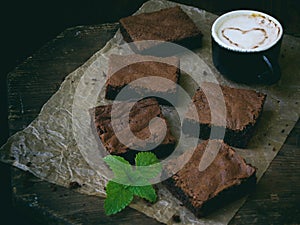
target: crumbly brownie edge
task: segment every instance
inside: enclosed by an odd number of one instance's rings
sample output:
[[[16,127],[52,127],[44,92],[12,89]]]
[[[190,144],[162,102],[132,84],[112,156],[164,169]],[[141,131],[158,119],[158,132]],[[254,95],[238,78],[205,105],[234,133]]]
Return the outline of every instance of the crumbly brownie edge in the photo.
[[[210,137],[211,127],[210,128],[209,124],[201,124],[194,120],[193,120],[186,118],[183,121],[182,129],[183,133],[192,137],[196,137],[197,130],[199,129],[199,138],[205,140],[209,138]]]
[[[128,93],[126,96],[122,96],[117,100],[125,101],[129,101],[136,100],[142,97],[143,98],[155,98],[161,106],[162,105],[166,105],[170,106],[172,105],[170,102],[177,104],[177,97],[176,92],[178,91],[162,92],[153,92],[145,90],[141,88],[130,88],[128,89]],[[107,85],[106,89],[105,98],[109,100],[115,100],[118,94],[122,89],[124,87],[115,87],[108,85]],[[136,96],[135,98],[129,96]],[[171,101],[167,101],[168,98]],[[160,96],[162,97],[157,97]]]
[[[173,43],[175,43],[182,46],[187,48],[189,49],[193,49],[200,48],[202,45],[202,37],[203,37],[202,33],[199,33],[199,34],[179,40],[175,42]]]
[[[226,128],[224,140],[224,142],[231,146],[239,148],[246,148],[249,142],[253,135],[257,122],[257,120],[255,124],[248,124],[243,130],[237,131],[231,130]]]
[[[241,148],[245,148],[248,144],[254,132],[257,123],[255,124],[250,124],[246,126],[243,130],[237,131],[232,130],[227,128],[225,130],[225,137],[221,136],[222,133],[224,129],[223,127],[214,127],[215,131],[215,133],[211,134],[211,129],[212,129],[210,124],[201,124],[193,120],[185,118],[183,124],[183,133],[192,137],[196,137],[196,132],[200,125],[199,135],[199,139],[206,140],[210,138],[213,139],[220,139],[224,140],[225,143],[231,146]]]
[[[151,152],[155,154],[157,158],[161,160],[166,158],[167,157],[174,151],[176,143],[174,142],[175,143],[162,144],[155,148],[155,149],[147,151],[147,152]],[[127,152],[120,154],[117,155],[120,156],[127,160],[130,164],[134,165],[135,163],[134,158],[135,160],[136,153],[137,155],[140,151],[135,150],[131,149],[128,149]]]
[[[111,100],[115,100],[116,97],[119,92],[120,92],[123,87],[124,86],[120,86],[118,87],[112,86],[108,84],[107,86],[106,84],[105,93],[105,99]]]
[[[151,55],[155,56],[166,57],[175,55],[180,54],[186,51],[185,48],[186,48],[191,50],[202,47],[202,35],[198,35],[200,34],[194,36],[185,38],[177,41],[170,42],[176,44],[184,48],[180,48],[180,47],[175,48],[169,44],[168,45],[169,42],[162,42],[158,44],[153,44],[151,47],[147,48],[149,47],[144,48],[143,45],[135,46],[137,45],[132,44],[132,50],[136,52],[137,53],[144,55]]]
[[[125,28],[122,23],[122,20],[119,21],[120,31],[122,35],[124,40],[128,43],[133,42],[133,41],[129,34]]]
[[[136,45],[124,26],[123,27],[122,20],[119,21],[120,31],[122,35],[124,40],[128,43],[129,43],[130,48],[132,49],[134,53],[144,55],[140,52],[143,50],[139,49],[139,46]]]
[[[175,55],[182,53],[182,52],[186,50],[184,48],[190,49],[191,50],[199,48],[202,46],[202,35],[195,35],[197,36],[187,37],[187,38],[176,41],[170,42],[161,42],[157,43],[153,42],[150,47],[144,47],[142,43],[138,45],[136,45],[133,41],[130,45],[131,48],[135,53],[143,55],[149,55],[161,57],[167,57]],[[176,47],[178,48],[176,48],[172,47],[169,43],[177,44],[178,45],[185,48]]]

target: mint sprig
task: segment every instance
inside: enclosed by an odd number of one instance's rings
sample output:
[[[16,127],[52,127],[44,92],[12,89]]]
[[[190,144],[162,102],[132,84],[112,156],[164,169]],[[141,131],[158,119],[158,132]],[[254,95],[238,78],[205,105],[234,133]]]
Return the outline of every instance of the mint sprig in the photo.
[[[146,152],[141,152],[136,155],[135,160],[136,167],[134,169],[124,158],[117,156],[109,155],[104,158],[104,160],[108,165],[114,174],[114,178],[107,183],[106,189],[107,197],[104,203],[105,212],[107,215],[111,215],[121,211],[130,204],[134,196],[140,197],[152,203],[156,201],[157,197],[155,189],[151,186],[150,180],[156,177],[160,174],[161,170],[161,165],[158,160],[156,156],[152,153]]]

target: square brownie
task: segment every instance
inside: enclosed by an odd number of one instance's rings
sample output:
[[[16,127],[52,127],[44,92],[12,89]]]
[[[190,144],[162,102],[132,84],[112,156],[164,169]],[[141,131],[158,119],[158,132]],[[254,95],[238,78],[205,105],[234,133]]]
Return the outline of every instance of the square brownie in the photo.
[[[201,143],[192,151],[188,151],[183,154],[174,162],[170,162],[165,170],[166,173],[170,173],[170,171],[174,171],[174,168],[178,168],[180,163],[187,161],[187,162],[179,171],[163,182],[163,183],[171,193],[181,201],[184,205],[186,207],[198,217],[202,217],[223,206],[239,198],[255,189],[256,179],[256,168],[246,163],[244,159],[229,146],[222,141],[212,140],[208,146],[208,140]],[[205,151],[218,151],[211,164],[207,166],[203,171],[198,168]]]
[[[202,139],[214,138],[219,139],[223,138],[224,142],[232,146],[242,148],[246,147],[252,136],[256,125],[261,115],[266,97],[266,95],[252,90],[232,88],[212,83],[203,83],[206,93],[213,93],[209,104],[205,93],[202,89],[198,89],[194,95],[192,100],[198,114],[198,117],[189,109],[185,116],[183,123],[183,132],[192,136],[194,136],[196,129],[200,128],[200,133],[199,137]],[[225,137],[221,136],[217,131],[225,128],[220,125],[211,123],[211,109],[210,104],[214,104],[216,106],[221,105],[225,100],[226,112],[223,112],[221,107],[215,107],[218,111],[214,113],[217,115],[222,115],[226,113],[226,118]],[[214,127],[215,131],[210,138],[211,128]],[[221,87],[222,95],[215,94]]]
[[[118,97],[119,100],[128,100],[136,98],[146,97],[150,95],[155,96],[153,97],[159,96],[158,101],[163,104],[169,103],[162,99],[170,99],[170,101],[176,102],[177,83],[179,82],[180,72],[180,63],[178,57],[168,57],[164,58],[151,56],[145,56],[136,54],[123,56],[113,54],[109,56],[108,69],[108,77],[105,85],[106,89],[105,96],[106,99],[114,100],[121,90],[127,85],[126,94]],[[140,79],[138,83],[131,83],[141,78],[145,78],[152,76],[163,78],[158,80],[152,79],[149,83],[149,80],[141,81]]]
[[[135,156],[139,151],[132,149],[132,146],[139,149],[143,149],[149,145],[157,144],[156,148],[149,150],[155,154],[159,158],[163,158],[169,155],[174,149],[176,141],[169,128],[168,123],[164,116],[158,103],[155,98],[146,98],[148,99],[143,99],[135,103],[131,102],[125,102],[114,104],[116,115],[114,115],[116,126],[114,131],[112,124],[112,105],[99,106],[92,109],[91,114],[93,117],[93,123],[105,149],[111,154],[121,156],[133,164]],[[163,120],[167,126],[166,135],[162,137],[163,124],[155,121],[154,118],[158,118]],[[135,142],[135,140],[129,139],[128,134],[130,130],[140,141]],[[118,138],[119,136],[127,138],[128,146],[120,142]],[[128,123],[128,115],[124,113],[129,111],[129,127],[125,125]],[[151,127],[151,134],[149,128],[149,123],[152,122]],[[160,137],[164,139],[161,142]]]
[[[133,42],[149,40],[156,40],[160,41],[173,42],[175,43],[191,49],[196,48],[201,46],[202,33],[187,14],[178,6],[174,7],[168,8],[153,12],[149,13],[144,13],[137,15],[135,15],[120,19],[120,30],[126,42]],[[137,51],[143,51],[150,48],[154,47],[157,43],[147,43],[143,44],[139,44],[135,45]]]

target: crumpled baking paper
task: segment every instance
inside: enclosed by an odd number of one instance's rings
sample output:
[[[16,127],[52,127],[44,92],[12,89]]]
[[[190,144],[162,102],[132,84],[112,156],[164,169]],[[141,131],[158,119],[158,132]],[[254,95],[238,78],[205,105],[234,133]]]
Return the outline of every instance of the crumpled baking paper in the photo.
[[[1,161],[9,163],[22,170],[31,172],[36,176],[49,182],[68,187],[71,182],[76,182],[82,185],[77,191],[90,195],[105,196],[104,188],[108,178],[105,172],[107,169],[104,164],[95,165],[90,158],[102,156],[96,151],[80,151],[86,146],[82,146],[81,141],[95,139],[94,134],[80,134],[81,126],[90,126],[91,120],[79,120],[85,124],[77,123],[77,117],[82,115],[75,110],[83,109],[87,110],[97,104],[108,104],[109,102],[104,99],[103,90],[97,99],[90,102],[86,96],[90,96],[92,87],[97,84],[106,82],[105,72],[107,68],[108,57],[110,53],[121,54],[122,50],[117,47],[123,42],[119,30],[114,37],[107,43],[105,47],[96,53],[83,65],[67,76],[58,90],[43,107],[39,115],[28,127],[9,138],[8,142],[0,148],[0,157]],[[299,118],[300,108],[300,52],[300,39],[285,35],[283,39],[280,63],[282,70],[282,78],[277,85],[269,86],[249,86],[235,84],[223,78],[213,66],[211,58],[210,28],[217,16],[196,8],[162,0],[149,0],[136,13],[155,11],[164,8],[180,5],[185,12],[189,15],[204,34],[201,50],[199,49],[194,52],[203,60],[204,64],[195,64],[191,61],[187,66],[192,71],[198,71],[197,76],[192,78],[198,81],[208,81],[207,72],[213,73],[220,84],[237,87],[256,89],[267,94],[267,99],[256,132],[247,149],[236,149],[248,162],[258,168],[257,176],[259,180],[280,149],[289,133]],[[159,200],[154,204],[147,204],[144,200],[135,199],[130,206],[161,222],[168,224],[176,223],[171,219],[175,215],[180,216],[180,224],[227,224],[244,202],[246,197],[236,201],[204,218],[198,219],[162,186],[158,184],[158,190]],[[175,114],[165,106],[162,110],[170,120]],[[183,78],[180,84],[186,88],[193,85]]]

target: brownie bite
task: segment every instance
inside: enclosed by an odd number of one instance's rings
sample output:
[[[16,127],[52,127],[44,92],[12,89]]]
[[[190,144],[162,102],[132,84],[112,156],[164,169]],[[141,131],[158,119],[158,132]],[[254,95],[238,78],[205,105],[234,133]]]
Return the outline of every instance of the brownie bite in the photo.
[[[95,126],[97,133],[100,138],[105,149],[111,154],[121,156],[133,164],[135,156],[139,151],[133,149],[141,149],[141,150],[150,145],[158,144],[156,148],[149,150],[155,154],[159,158],[163,158],[171,154],[174,149],[176,143],[176,139],[172,134],[168,126],[168,123],[163,115],[160,107],[156,99],[150,98],[146,98],[135,103],[129,102],[118,103],[114,105],[115,109],[113,117],[115,124],[115,130],[113,129],[112,122],[112,105],[98,106],[91,110],[91,114],[93,118],[93,122]],[[131,131],[139,140],[137,141],[128,139],[128,132]],[[167,126],[166,134],[163,137],[164,125],[157,120],[152,119],[158,118],[164,121]],[[128,145],[125,145],[119,141],[118,137],[125,137],[127,141]],[[128,121],[128,114],[126,118],[125,111],[129,112],[129,127],[125,125]],[[151,132],[150,134],[149,125],[151,120]]]
[[[266,95],[252,90],[232,88],[230,87],[222,86],[212,83],[204,83],[202,87],[205,87],[205,93],[202,89],[198,89],[194,95],[192,100],[198,114],[198,117],[192,112],[191,107],[186,114],[183,124],[183,132],[192,136],[195,136],[196,130],[200,128],[200,132],[199,137],[202,139],[214,138],[219,139],[223,139],[225,143],[235,147],[243,148],[247,146],[253,134],[256,125],[261,115],[266,97]],[[210,104],[218,106],[224,105],[223,101],[225,101],[226,110],[226,124],[219,123],[216,119],[216,124],[212,124],[211,119],[211,109]],[[222,109],[222,107],[214,107],[216,111],[214,115],[222,115],[225,113]],[[220,87],[223,95],[213,94],[210,98],[210,103],[208,101],[206,94],[211,93],[217,93]],[[221,131],[225,129],[225,136],[220,135]],[[214,127],[214,133],[211,134],[211,128]]]
[[[180,156],[175,163],[170,162],[165,172],[173,171],[174,167],[178,167],[178,163],[186,160],[180,157],[187,157],[191,156],[186,164],[179,171],[163,182],[167,189],[183,203],[185,207],[186,207],[198,217],[202,217],[223,206],[239,198],[255,189],[256,179],[256,168],[246,163],[244,159],[229,146],[222,141],[212,140],[209,146],[207,140],[198,145],[193,152],[189,152]],[[199,169],[200,162],[203,156],[205,151],[217,151],[218,151],[212,162],[206,169],[202,170]]]
[[[180,75],[180,63],[178,57],[168,57],[164,58],[151,56],[145,56],[136,54],[123,56],[113,54],[109,56],[108,71],[108,77],[105,85],[106,89],[105,96],[106,99],[114,100],[121,90],[127,85],[126,94],[117,97],[120,100],[127,100],[149,96],[158,96],[158,101],[163,104],[169,104],[168,99],[172,102],[176,102],[177,83],[178,83]],[[141,81],[141,78],[146,78],[151,76],[162,78],[157,80],[155,79]]]
[[[135,15],[120,19],[120,30],[126,42],[133,42],[149,40],[156,40],[160,41],[173,42],[175,43],[191,49],[196,48],[201,46],[202,33],[197,27],[188,15],[178,6],[174,7],[168,8],[153,12],[149,13],[144,13],[137,15]],[[158,43],[146,43],[134,45],[137,51],[143,51],[150,48],[154,47]]]

